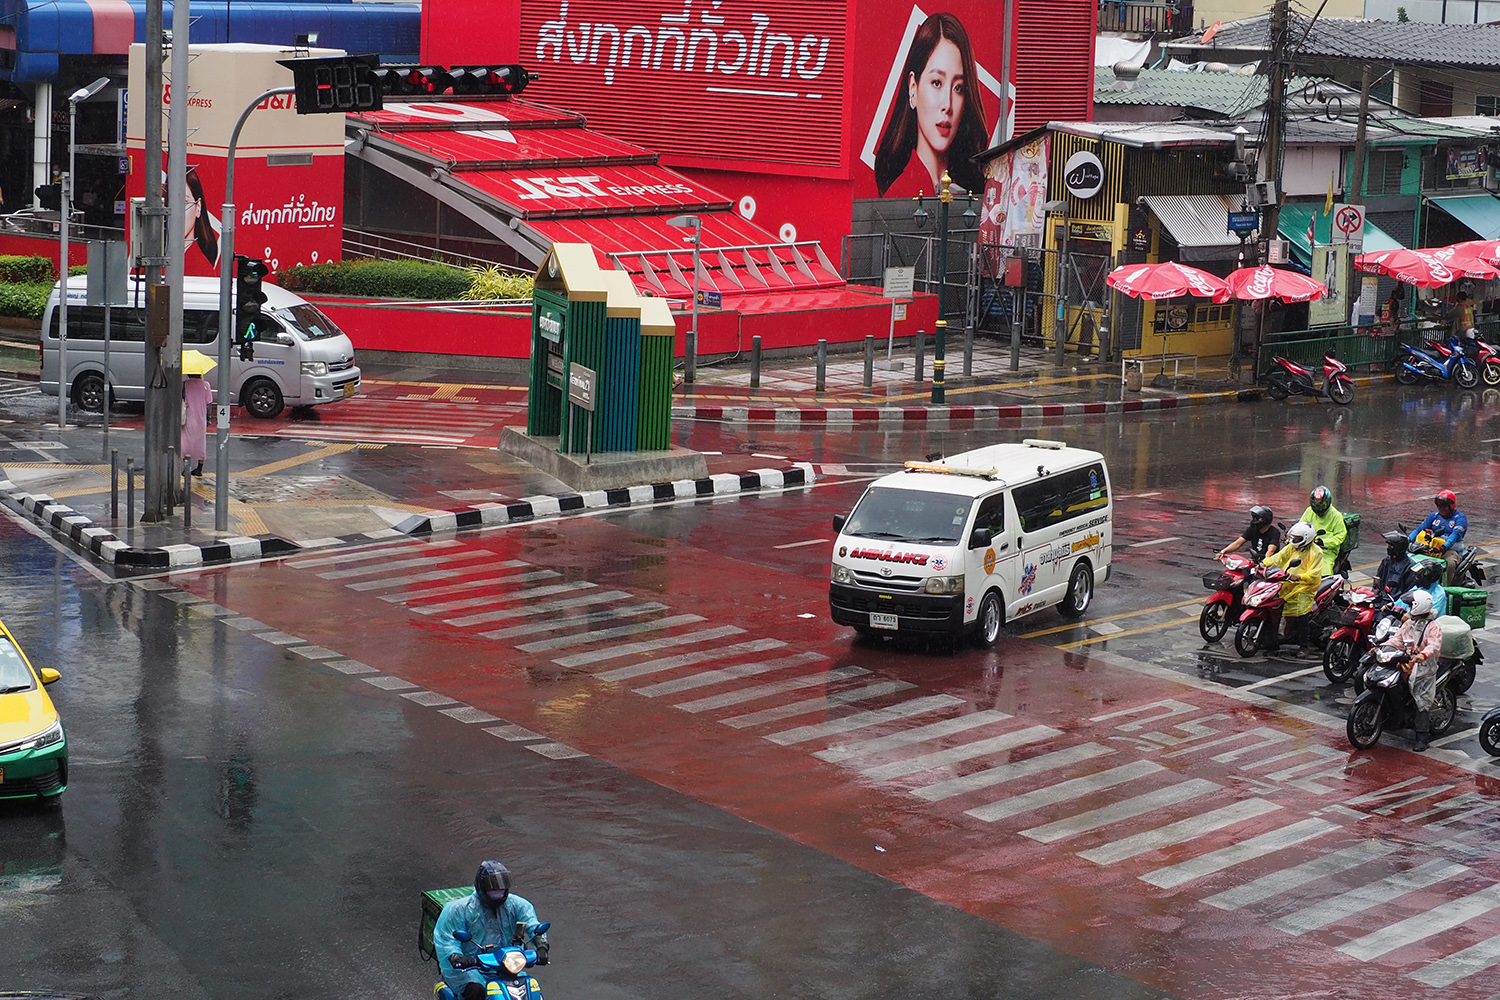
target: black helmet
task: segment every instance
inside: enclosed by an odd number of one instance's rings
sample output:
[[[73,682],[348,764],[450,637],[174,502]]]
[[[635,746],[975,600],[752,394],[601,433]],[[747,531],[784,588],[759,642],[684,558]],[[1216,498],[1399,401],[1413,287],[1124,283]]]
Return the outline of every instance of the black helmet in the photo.
[[[1414,576],[1418,586],[1425,588],[1429,587],[1441,578],[1445,568],[1442,563],[1428,561],[1422,563],[1417,569]]]
[[[1272,509],[1263,505],[1255,505],[1250,508],[1249,512],[1251,519],[1251,524],[1258,528],[1263,528],[1271,524],[1274,516]]]
[[[1332,494],[1325,486],[1319,485],[1310,492],[1310,505],[1315,514],[1321,517],[1328,511],[1332,504]]]
[[[475,890],[482,903],[492,909],[497,909],[504,904],[509,895],[511,883],[511,875],[508,869],[499,861],[487,860],[480,863],[475,878]]]
[[[1405,534],[1398,531],[1388,531],[1382,536],[1387,546],[1388,555],[1392,558],[1398,558],[1407,554],[1409,550],[1409,539]]]

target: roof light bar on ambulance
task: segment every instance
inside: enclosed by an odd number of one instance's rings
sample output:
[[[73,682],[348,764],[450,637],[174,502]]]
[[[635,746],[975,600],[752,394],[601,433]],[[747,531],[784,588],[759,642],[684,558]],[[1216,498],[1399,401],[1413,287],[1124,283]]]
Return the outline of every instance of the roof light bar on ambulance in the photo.
[[[986,479],[996,479],[998,472],[997,468],[981,469],[949,466],[937,463],[909,461],[904,464],[907,471],[968,476]]]

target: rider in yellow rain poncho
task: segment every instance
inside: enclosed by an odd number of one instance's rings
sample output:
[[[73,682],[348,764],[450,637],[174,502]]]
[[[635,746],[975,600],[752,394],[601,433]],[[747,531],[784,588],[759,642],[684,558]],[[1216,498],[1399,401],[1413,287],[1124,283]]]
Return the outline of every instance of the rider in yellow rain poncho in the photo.
[[[1303,514],[1301,520],[1308,523],[1316,533],[1321,532],[1317,540],[1318,546],[1323,552],[1323,575],[1334,575],[1339,555],[1347,534],[1347,529],[1344,516],[1333,504],[1332,494],[1325,486],[1319,485],[1310,492],[1310,504]]]
[[[1262,565],[1279,567],[1287,572],[1287,578],[1281,588],[1281,595],[1285,602],[1283,614],[1287,627],[1287,638],[1298,646],[1297,656],[1305,656],[1308,651],[1308,629],[1315,595],[1322,580],[1324,561],[1323,552],[1315,542],[1315,529],[1306,522],[1300,521],[1287,532],[1288,544],[1266,559]],[[1288,566],[1292,561],[1300,561],[1296,567]]]

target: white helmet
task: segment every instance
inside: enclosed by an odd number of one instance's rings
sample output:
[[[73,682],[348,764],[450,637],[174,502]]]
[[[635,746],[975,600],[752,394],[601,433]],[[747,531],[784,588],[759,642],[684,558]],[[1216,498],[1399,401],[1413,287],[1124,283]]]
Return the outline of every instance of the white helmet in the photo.
[[[1312,544],[1316,536],[1315,529],[1307,522],[1299,521],[1290,528],[1287,535],[1289,543],[1298,549],[1305,549]]]
[[[1430,594],[1424,591],[1418,591],[1411,597],[1410,612],[1414,618],[1426,618],[1431,616],[1434,611],[1433,599]]]

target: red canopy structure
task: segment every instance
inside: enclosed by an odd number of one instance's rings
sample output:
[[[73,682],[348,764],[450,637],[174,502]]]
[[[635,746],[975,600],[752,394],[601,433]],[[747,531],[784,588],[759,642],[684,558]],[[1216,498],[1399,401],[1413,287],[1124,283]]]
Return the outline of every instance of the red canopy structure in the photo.
[[[1445,260],[1438,252],[1400,248],[1361,254],[1354,258],[1355,266],[1363,271],[1385,275],[1403,283],[1421,287],[1436,287],[1464,278],[1489,278],[1500,276],[1500,270],[1475,258],[1470,258],[1450,253]]]
[[[1229,293],[1224,281],[1205,271],[1175,262],[1165,262],[1154,264],[1131,264],[1118,267],[1106,277],[1106,282],[1111,288],[1133,297],[1157,300],[1191,295],[1209,298],[1220,303],[1228,300]]]
[[[1445,262],[1462,261],[1467,267],[1477,262],[1490,266],[1500,266],[1500,240],[1476,240],[1462,242],[1427,252]]]
[[[1323,298],[1328,294],[1327,285],[1296,272],[1265,266],[1238,269],[1230,273],[1225,280],[1231,298],[1243,300],[1259,300],[1275,298],[1288,303],[1301,303]]]

